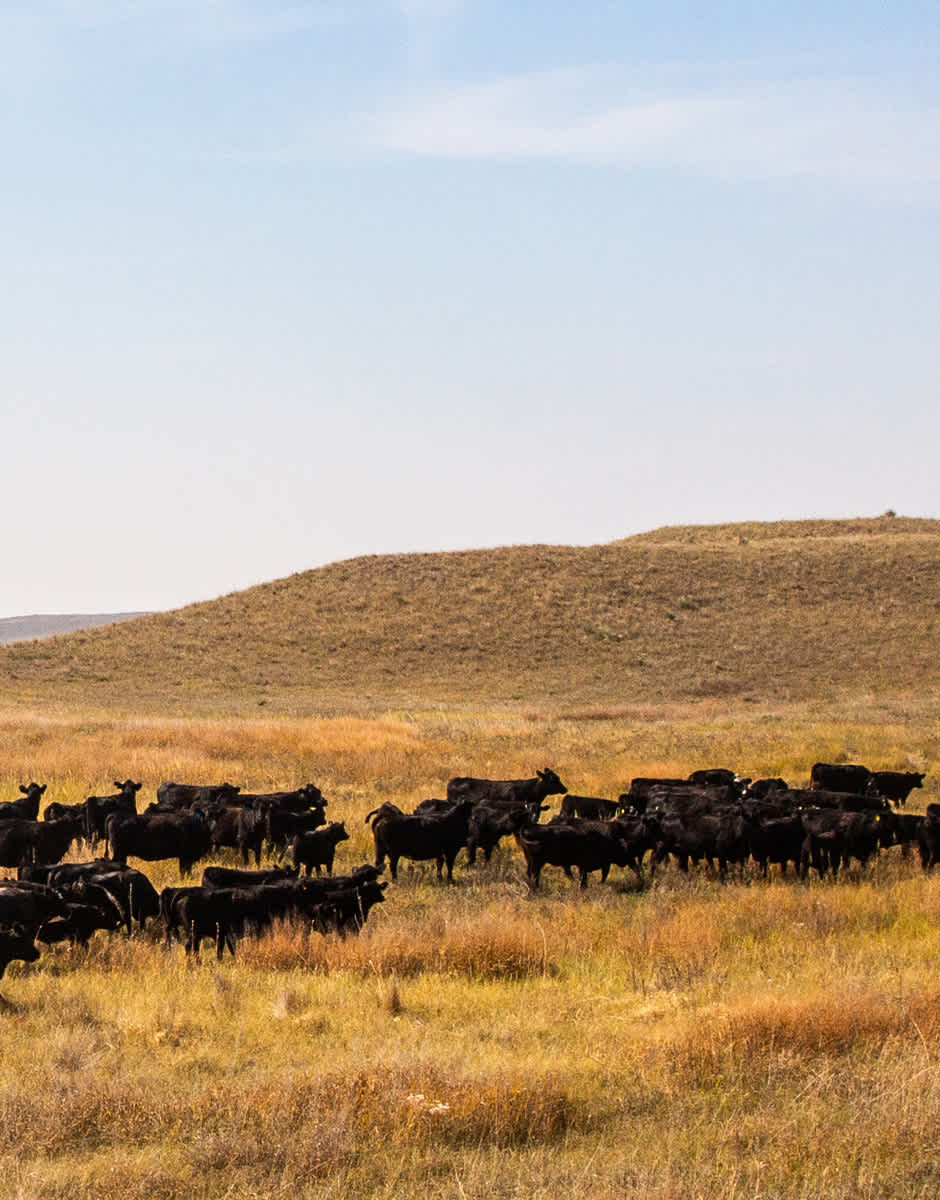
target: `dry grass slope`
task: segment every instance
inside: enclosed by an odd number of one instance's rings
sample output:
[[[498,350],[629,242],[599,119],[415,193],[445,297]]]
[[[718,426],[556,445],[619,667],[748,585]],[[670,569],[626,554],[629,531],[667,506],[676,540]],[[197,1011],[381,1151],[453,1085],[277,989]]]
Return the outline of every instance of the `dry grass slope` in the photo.
[[[365,708],[422,701],[560,705],[687,701],[715,698],[782,701],[933,691],[940,683],[935,645],[940,626],[940,525],[938,521],[888,518],[672,528],[594,547],[528,546],[451,553],[375,556],[341,562],[179,610],[109,627],[0,649],[0,679],[10,699],[159,708],[177,699],[211,712],[268,703],[272,710],[300,713],[359,703]]]

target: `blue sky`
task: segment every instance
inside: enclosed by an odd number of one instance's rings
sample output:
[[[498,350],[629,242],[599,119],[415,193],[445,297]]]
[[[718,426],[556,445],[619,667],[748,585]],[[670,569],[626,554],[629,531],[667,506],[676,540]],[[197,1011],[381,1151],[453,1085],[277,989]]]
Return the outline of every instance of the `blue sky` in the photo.
[[[938,380],[940,149],[940,20],[934,5],[866,3],[491,3],[487,0],[267,0],[33,0],[0,9],[0,135],[4,161],[3,288],[0,292],[0,412],[5,480],[0,614],[169,608],[354,555],[537,542],[592,544],[671,523],[899,513],[940,517]]]

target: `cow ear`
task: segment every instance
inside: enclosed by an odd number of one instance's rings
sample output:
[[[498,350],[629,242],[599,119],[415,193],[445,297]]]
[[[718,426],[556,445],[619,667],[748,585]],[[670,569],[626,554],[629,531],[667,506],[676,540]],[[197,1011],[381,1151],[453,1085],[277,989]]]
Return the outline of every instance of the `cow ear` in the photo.
[[[19,785],[19,789],[21,793],[27,794],[28,792],[28,788],[24,785]]]

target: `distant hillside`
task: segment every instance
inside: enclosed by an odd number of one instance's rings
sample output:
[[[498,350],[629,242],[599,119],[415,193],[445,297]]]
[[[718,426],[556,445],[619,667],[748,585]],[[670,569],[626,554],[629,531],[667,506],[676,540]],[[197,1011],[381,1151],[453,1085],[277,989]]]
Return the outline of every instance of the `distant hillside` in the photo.
[[[809,700],[840,695],[926,693],[940,689],[940,521],[888,518],[669,528],[595,547],[527,546],[451,553],[374,556],[345,561],[172,612],[0,650],[0,683],[11,698],[166,706],[177,698],[223,710],[261,703],[307,712],[332,703],[486,702],[623,703],[708,698]]]
[[[116,614],[76,614],[36,615],[0,618],[0,645],[76,631],[126,621],[149,613],[118,613]]]

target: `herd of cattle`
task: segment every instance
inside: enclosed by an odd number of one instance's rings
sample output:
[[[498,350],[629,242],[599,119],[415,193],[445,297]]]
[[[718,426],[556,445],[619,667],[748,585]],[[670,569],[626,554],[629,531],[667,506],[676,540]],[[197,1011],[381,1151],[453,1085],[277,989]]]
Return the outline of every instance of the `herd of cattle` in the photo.
[[[630,869],[641,883],[669,858],[684,872],[704,862],[723,879],[730,868],[743,872],[751,863],[765,877],[771,864],[805,878],[810,870],[834,877],[853,860],[864,864],[887,846],[918,847],[922,866],[928,870],[940,859],[940,804],[928,804],[925,816],[900,812],[912,790],[923,786],[923,773],[868,770],[865,766],[816,763],[807,789],[790,787],[784,779],[745,779],[725,767],[693,771],[687,778],[635,778],[617,800],[571,794],[553,769],[524,780],[450,779],[445,798],[424,800],[409,814],[387,801],[366,816],[374,838],[375,860],[344,875],[332,875],[337,844],[349,837],[343,822],[326,822],[327,800],[314,784],[275,793],[249,794],[228,783],[213,786],[161,783],[156,802],[137,813],[138,781],[115,782],[117,792],[72,804],[48,803],[39,819],[45,784],[21,785],[19,799],[0,803],[0,867],[17,869],[17,878],[0,880],[0,977],[12,959],[36,960],[36,942],[86,944],[96,930],[143,928],[149,919],[161,919],[167,944],[177,937],[194,956],[205,938],[213,940],[218,958],[241,937],[263,933],[277,918],[294,917],[318,932],[358,933],[388,885],[378,880],[387,862],[394,881],[400,860],[435,861],[438,878],[452,880],[456,858],[463,849],[471,867],[480,852],[487,862],[502,839],[513,837],[524,855],[528,885],[536,890],[546,864],[578,875],[582,889],[593,871],[605,881],[612,866]],[[244,868],[206,867],[199,886],[168,887],[158,894],[146,875],[126,862],[176,859],[184,877],[201,859],[228,848],[240,854]],[[62,862],[74,843],[83,843],[93,855],[103,842],[107,855],[78,863]],[[264,851],[280,862],[290,850],[292,864],[260,868]],[[542,823],[552,796],[562,796],[559,814]]]

